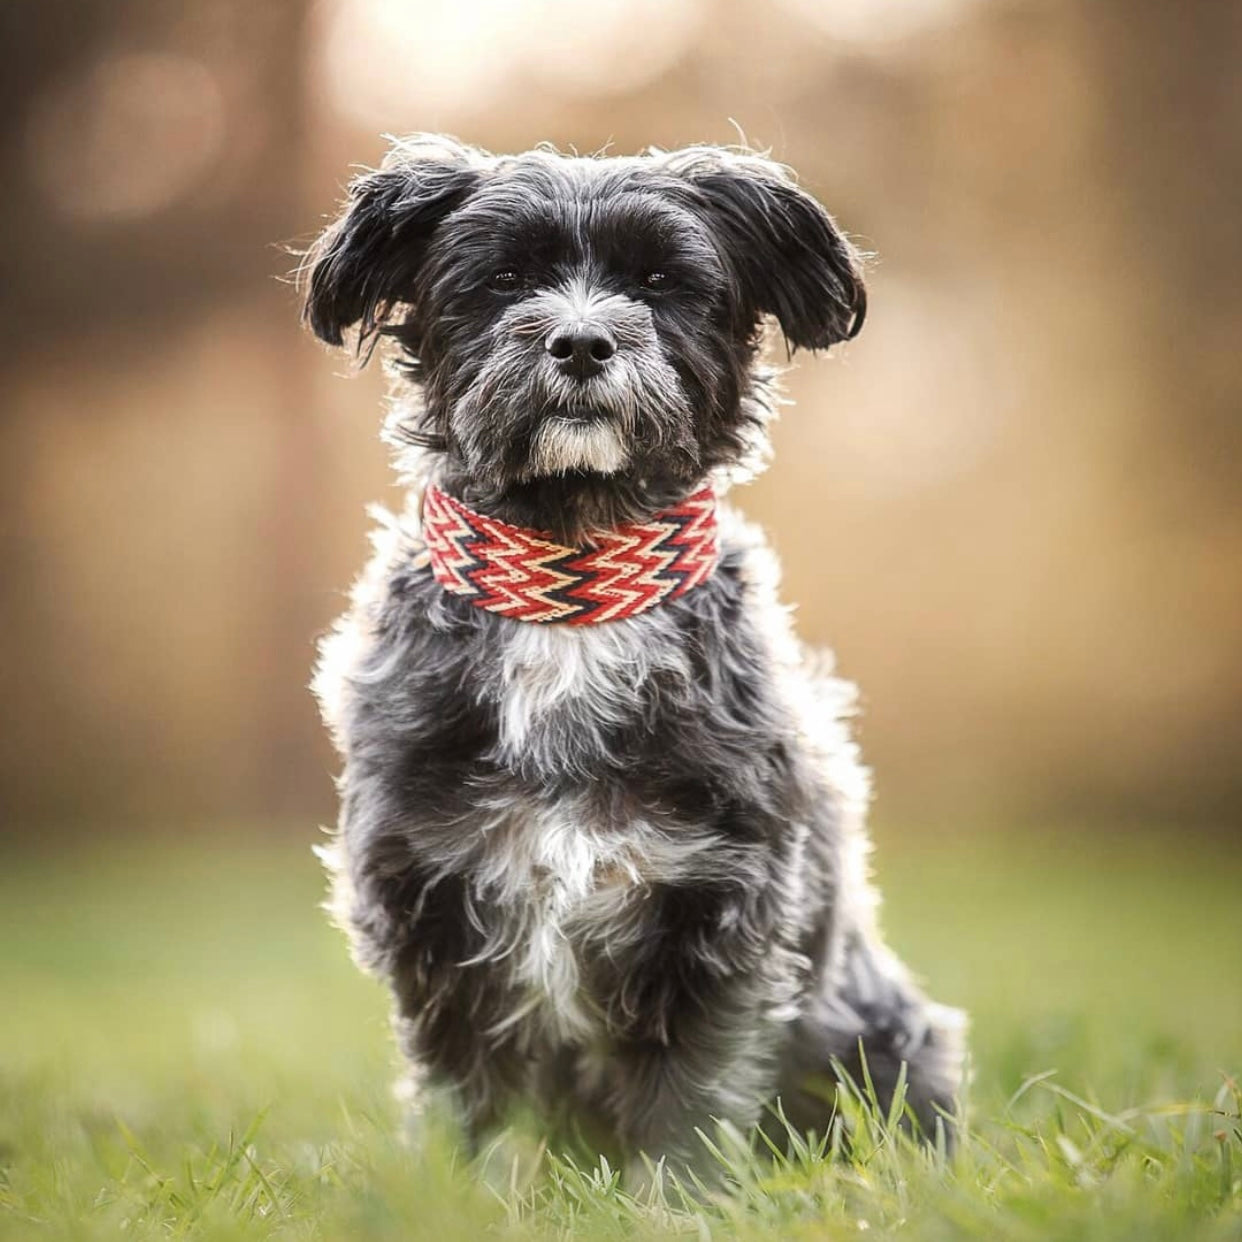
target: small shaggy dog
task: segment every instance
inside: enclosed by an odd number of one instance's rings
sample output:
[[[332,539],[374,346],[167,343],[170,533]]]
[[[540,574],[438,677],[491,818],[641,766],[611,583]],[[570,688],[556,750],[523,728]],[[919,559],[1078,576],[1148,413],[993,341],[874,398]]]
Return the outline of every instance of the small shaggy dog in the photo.
[[[846,728],[853,690],[798,644],[776,593],[776,565],[760,534],[717,498],[763,462],[774,401],[773,376],[758,362],[762,325],[771,316],[791,349],[821,350],[857,334],[867,306],[858,257],[827,213],[779,166],[753,153],[705,147],[622,158],[572,158],[547,150],[499,158],[444,138],[399,140],[379,168],[353,181],[345,209],[306,256],[306,319],[320,339],[339,346],[351,328],[364,358],[382,335],[393,339],[396,372],[419,398],[395,409],[388,426],[410,494],[402,517],[382,514],[373,556],[346,616],[325,642],[315,687],[344,763],[339,833],[328,852],[336,910],[361,964],[389,983],[416,1099],[448,1094],[474,1144],[521,1098],[551,1117],[590,1127],[632,1162],[643,1152],[694,1165],[702,1149],[694,1130],[718,1118],[747,1130],[776,1099],[792,1125],[824,1131],[832,1114],[834,1070],[869,1074],[884,1101],[907,1065],[909,1110],[928,1134],[954,1109],[963,1066],[962,1015],[927,1001],[879,937],[863,819],[869,784]]]

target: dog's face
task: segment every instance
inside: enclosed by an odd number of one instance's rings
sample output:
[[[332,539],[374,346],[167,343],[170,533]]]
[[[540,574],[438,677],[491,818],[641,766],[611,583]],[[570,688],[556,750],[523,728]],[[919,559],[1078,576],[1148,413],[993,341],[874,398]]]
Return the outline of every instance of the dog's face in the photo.
[[[743,454],[750,440],[746,405],[760,322],[773,315],[791,347],[821,349],[858,332],[866,303],[857,257],[825,211],[778,166],[760,157],[704,147],[628,158],[571,158],[540,150],[516,157],[491,157],[448,140],[423,138],[397,143],[380,169],[354,181],[346,210],[311,251],[306,316],[319,337],[339,345],[347,328],[357,325],[362,351],[381,333],[395,337],[425,400],[416,434],[447,452],[464,475],[497,493],[551,477],[635,484],[646,479],[692,482]]]

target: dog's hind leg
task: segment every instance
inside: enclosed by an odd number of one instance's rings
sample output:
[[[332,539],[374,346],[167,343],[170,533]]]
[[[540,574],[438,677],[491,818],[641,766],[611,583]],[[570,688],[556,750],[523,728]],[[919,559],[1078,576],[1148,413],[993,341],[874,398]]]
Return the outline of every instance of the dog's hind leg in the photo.
[[[889,1112],[903,1064],[906,1069],[906,1106],[923,1138],[933,1142],[941,1129],[947,1141],[952,1141],[964,1071],[966,1019],[964,1012],[930,1001],[912,980],[905,968],[886,947],[856,934],[848,936],[838,969],[822,985],[793,1026],[783,1055],[780,1079],[780,1104],[786,1118],[796,1130],[825,1132],[831,1118],[839,1085],[838,1065],[862,1092],[870,1082],[880,1109]]]

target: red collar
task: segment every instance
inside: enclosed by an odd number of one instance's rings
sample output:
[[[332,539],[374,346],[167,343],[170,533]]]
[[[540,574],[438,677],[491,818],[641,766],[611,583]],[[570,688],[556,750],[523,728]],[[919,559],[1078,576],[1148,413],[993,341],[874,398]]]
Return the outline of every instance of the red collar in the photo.
[[[719,559],[715,493],[709,484],[648,522],[629,524],[595,534],[590,548],[570,548],[549,541],[543,533],[511,525],[475,511],[431,484],[423,497],[423,533],[434,577],[447,591],[468,598],[476,606],[519,620],[544,623],[591,624],[634,616],[701,583],[711,574]]]

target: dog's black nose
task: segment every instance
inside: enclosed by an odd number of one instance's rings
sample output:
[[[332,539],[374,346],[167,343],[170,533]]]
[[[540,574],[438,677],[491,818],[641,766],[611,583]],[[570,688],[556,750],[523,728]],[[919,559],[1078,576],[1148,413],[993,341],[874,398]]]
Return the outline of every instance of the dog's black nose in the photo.
[[[545,340],[545,347],[562,372],[584,379],[599,373],[607,362],[616,353],[616,343],[610,334],[596,326],[580,325],[572,328],[561,328],[553,331]]]

